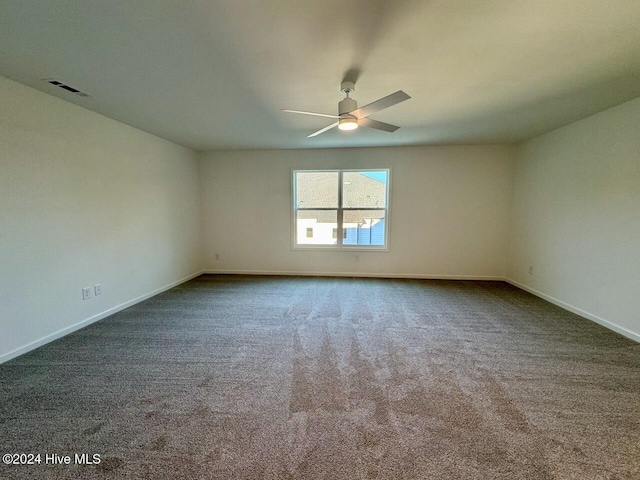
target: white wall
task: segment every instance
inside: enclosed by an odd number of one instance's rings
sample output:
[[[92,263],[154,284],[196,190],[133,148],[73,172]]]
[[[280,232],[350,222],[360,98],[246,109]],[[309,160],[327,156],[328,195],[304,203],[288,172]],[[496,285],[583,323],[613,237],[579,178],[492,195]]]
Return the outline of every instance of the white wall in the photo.
[[[200,270],[200,220],[196,154],[189,150],[61,100],[0,77],[0,362],[72,330],[79,323],[94,320],[123,304],[179,281]],[[82,301],[81,288],[102,283],[103,295]]]
[[[200,160],[200,175],[202,202],[204,270],[219,272],[280,272],[355,274],[376,274],[388,276],[479,277],[501,278],[505,276],[508,236],[508,217],[512,183],[512,170],[515,148],[508,146],[452,146],[448,147],[416,147],[313,150],[280,150],[202,153]],[[391,167],[390,252],[372,252],[300,251],[291,249],[291,169],[356,168],[382,168]]]
[[[512,207],[509,278],[521,286],[561,305],[640,341],[640,102],[639,98],[523,143],[519,148],[514,177],[514,195]],[[533,275],[528,273],[529,266],[533,266]]]
[[[0,77],[0,362],[197,274],[202,268],[218,272],[324,273],[391,276],[500,278],[506,275],[516,284],[640,341],[640,134],[640,98],[532,140],[517,147],[501,146],[412,147],[363,149],[211,152],[198,156],[190,150]],[[291,249],[291,170],[295,168],[388,168],[392,169],[389,252],[355,252],[303,251]],[[80,288],[100,283],[104,294],[83,302]]]

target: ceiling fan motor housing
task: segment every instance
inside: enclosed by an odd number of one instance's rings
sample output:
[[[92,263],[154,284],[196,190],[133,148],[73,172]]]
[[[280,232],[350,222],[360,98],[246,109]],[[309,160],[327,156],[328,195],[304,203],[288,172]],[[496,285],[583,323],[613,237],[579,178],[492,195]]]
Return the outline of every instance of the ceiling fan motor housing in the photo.
[[[339,102],[338,107],[338,115],[341,115],[346,114],[352,111],[357,109],[357,103],[354,99],[347,97],[345,98]]]

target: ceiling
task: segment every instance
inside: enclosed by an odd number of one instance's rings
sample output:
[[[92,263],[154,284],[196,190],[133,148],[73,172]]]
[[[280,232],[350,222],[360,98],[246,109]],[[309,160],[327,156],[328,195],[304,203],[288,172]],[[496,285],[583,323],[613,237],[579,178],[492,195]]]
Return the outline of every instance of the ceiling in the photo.
[[[640,96],[640,4],[639,0],[333,0],[193,0],[1,0],[0,5],[0,74],[22,83],[195,150],[499,143],[520,141]],[[283,108],[335,114],[340,98],[339,85],[345,76],[357,81],[355,97],[361,106],[402,88],[413,98],[370,117],[402,128],[393,134],[364,128],[351,132],[332,131],[310,139],[305,136],[333,122],[328,119],[281,113]],[[49,85],[43,79],[58,79],[91,95],[80,97]]]

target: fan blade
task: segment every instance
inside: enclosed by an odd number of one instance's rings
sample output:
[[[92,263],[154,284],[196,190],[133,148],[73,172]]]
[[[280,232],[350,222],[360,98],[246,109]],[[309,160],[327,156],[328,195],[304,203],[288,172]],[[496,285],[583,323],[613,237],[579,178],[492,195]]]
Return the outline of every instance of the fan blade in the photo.
[[[389,132],[394,132],[400,128],[400,127],[386,123],[367,118],[362,118],[358,120],[358,125],[372,128]]]
[[[337,126],[338,126],[339,122],[336,122],[320,130],[309,135],[308,136],[307,138],[310,138],[318,135]]]
[[[339,118],[338,116],[311,112],[293,110],[283,109],[281,111],[283,112],[300,114],[316,116],[331,118]]]
[[[364,106],[349,113],[355,116],[359,119],[364,118],[379,111],[390,107],[411,98],[408,94],[400,90],[396,92]]]

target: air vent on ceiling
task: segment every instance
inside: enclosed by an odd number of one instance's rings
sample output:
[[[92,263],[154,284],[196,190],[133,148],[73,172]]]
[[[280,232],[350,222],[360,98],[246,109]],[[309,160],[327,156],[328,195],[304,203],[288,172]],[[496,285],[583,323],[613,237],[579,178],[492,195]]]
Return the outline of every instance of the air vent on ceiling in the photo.
[[[57,80],[51,79],[47,79],[46,81],[50,84],[79,96],[86,97],[88,96],[88,94]]]

